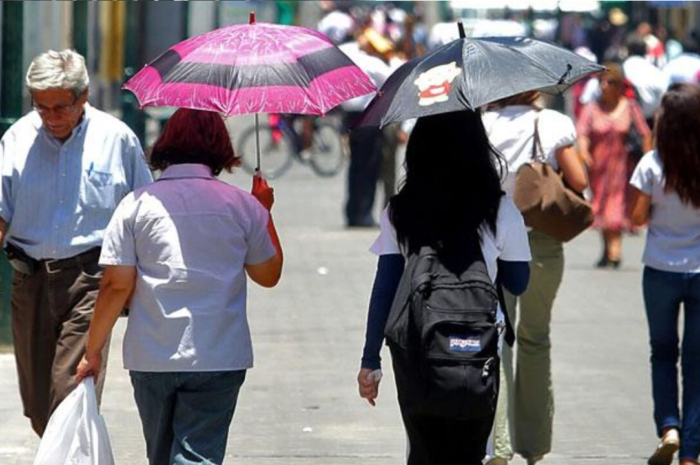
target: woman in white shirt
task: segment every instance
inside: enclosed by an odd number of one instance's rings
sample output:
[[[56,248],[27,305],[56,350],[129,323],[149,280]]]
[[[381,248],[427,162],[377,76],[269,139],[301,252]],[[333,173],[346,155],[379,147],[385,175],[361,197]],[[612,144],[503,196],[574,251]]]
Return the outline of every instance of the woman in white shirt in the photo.
[[[429,246],[450,257],[462,257],[472,238],[477,236],[489,276],[494,284],[498,274],[504,287],[514,294],[521,294],[528,285],[530,253],[523,218],[510,198],[503,195],[496,161],[478,112],[464,111],[425,117],[418,120],[409,140],[406,156],[406,177],[398,194],[392,198],[381,219],[381,232],[371,250],[380,257],[370,303],[365,344],[358,381],[360,395],[374,405],[379,386],[378,370],[381,366],[380,354],[388,315],[404,268],[404,256],[415,253],[423,246]],[[396,381],[399,392],[399,402],[409,442],[408,465],[434,465],[439,464],[482,465],[493,417],[475,420],[434,418],[414,413],[401,394],[404,385],[394,358]]]
[[[542,459],[551,449],[554,406],[550,354],[550,321],[555,298],[563,277],[564,261],[562,243],[543,233],[533,230],[528,233],[534,264],[529,287],[519,300],[517,331],[517,365],[514,381],[512,371],[512,354],[509,347],[504,348],[504,358],[502,374],[502,387],[496,420],[493,457],[489,465],[502,465],[512,458],[514,450],[532,464]],[[495,103],[484,115],[484,121],[491,143],[506,158],[508,174],[502,185],[508,195],[512,195],[517,171],[532,160],[536,129],[539,139],[538,157],[563,174],[565,181],[576,191],[582,191],[587,185],[586,172],[575,151],[576,131],[571,118],[552,110],[537,107],[538,92],[527,92]],[[513,417],[514,447],[510,445],[507,398],[514,400]],[[516,322],[516,298],[506,294],[506,303],[511,321]],[[506,394],[514,389],[513,396]]]
[[[638,225],[649,222],[644,258],[643,292],[649,328],[651,352],[652,388],[654,404],[654,419],[661,442],[649,460],[650,465],[671,465],[675,451],[679,450],[680,465],[697,465],[700,451],[700,87],[688,84],[675,84],[669,88],[663,99],[656,125],[657,149],[646,154],[639,163],[631,179],[631,184],[635,189],[631,219]],[[678,323],[681,303],[684,309],[684,325],[681,355],[679,349]],[[677,366],[680,354],[682,371],[682,402],[679,395]]]

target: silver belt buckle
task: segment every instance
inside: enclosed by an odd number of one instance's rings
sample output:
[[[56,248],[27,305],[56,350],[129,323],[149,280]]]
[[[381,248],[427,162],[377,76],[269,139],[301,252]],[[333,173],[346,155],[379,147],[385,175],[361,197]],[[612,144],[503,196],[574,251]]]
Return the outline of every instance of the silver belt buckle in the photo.
[[[52,265],[61,260],[57,260],[55,259],[53,260],[47,260],[44,262],[44,266],[47,274],[53,274],[58,273],[61,269],[57,269],[53,270]]]

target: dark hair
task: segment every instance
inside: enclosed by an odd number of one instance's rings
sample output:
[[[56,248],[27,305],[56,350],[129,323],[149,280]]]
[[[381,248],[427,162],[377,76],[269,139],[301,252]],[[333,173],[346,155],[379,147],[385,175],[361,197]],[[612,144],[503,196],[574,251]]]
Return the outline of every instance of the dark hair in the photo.
[[[408,142],[405,162],[406,176],[398,193],[390,200],[390,219],[396,230],[399,243],[411,253],[418,251],[425,244],[440,250],[461,250],[468,239],[478,233],[478,228],[485,224],[495,233],[500,200],[503,193],[500,182],[504,166],[503,157],[492,148],[478,111],[461,111],[419,118]]]
[[[639,56],[644,57],[647,52],[647,47],[643,37],[638,33],[632,33],[627,37],[626,41],[626,45],[628,52],[629,56]]]
[[[700,86],[689,84],[673,84],[663,97],[657,120],[656,129],[657,149],[664,167],[665,183],[666,192],[675,191],[684,203],[700,208]]]
[[[194,163],[203,164],[209,166],[216,177],[224,169],[230,172],[234,166],[240,166],[240,159],[235,156],[230,137],[223,119],[218,113],[206,111],[181,108],[176,111],[169,120],[163,132],[154,145],[150,154],[150,164],[153,170],[163,170],[172,165]]]
[[[700,35],[698,30],[694,30],[683,40],[682,45],[684,53],[700,53]]]

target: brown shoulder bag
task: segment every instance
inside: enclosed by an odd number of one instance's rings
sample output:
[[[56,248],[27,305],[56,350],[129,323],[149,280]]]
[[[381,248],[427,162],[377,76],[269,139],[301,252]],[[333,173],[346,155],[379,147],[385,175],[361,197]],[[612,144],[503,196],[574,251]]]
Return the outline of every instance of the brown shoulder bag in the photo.
[[[551,236],[563,242],[569,241],[592,225],[594,218],[590,204],[578,193],[566,186],[561,175],[545,162],[540,140],[538,126],[539,115],[535,120],[535,127],[532,158],[530,162],[522,166],[517,172],[513,197],[516,205],[523,215],[526,225]]]

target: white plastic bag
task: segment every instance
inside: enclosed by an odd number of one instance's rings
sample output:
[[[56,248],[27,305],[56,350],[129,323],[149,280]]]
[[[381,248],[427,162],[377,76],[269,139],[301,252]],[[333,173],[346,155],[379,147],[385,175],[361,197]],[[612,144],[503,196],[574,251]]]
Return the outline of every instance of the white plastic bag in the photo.
[[[82,381],[70,395],[64,399],[51,416],[34,461],[34,465],[115,465],[107,430],[104,420],[98,411],[93,377],[88,377]]]

